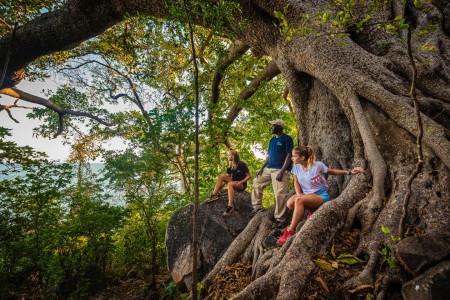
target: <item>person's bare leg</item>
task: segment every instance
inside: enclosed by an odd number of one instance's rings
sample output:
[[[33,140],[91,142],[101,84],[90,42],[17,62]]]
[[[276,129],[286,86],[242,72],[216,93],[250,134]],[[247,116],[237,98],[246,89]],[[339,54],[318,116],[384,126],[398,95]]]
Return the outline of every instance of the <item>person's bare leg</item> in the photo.
[[[228,205],[229,207],[233,207],[234,205],[234,200],[235,190],[238,191],[244,190],[243,189],[243,185],[239,183],[235,182],[229,182],[228,185]]]
[[[295,205],[291,223],[289,227],[288,228],[290,231],[295,232],[296,228],[302,217],[304,212],[304,208],[306,207],[314,209],[316,209],[321,206],[324,202],[322,198],[319,196],[315,194],[303,194],[300,196],[294,196],[289,199],[288,204],[291,199],[295,197]]]
[[[227,174],[222,174],[218,177],[213,193],[213,195],[217,195],[224,186],[226,184],[231,181],[231,177]]]

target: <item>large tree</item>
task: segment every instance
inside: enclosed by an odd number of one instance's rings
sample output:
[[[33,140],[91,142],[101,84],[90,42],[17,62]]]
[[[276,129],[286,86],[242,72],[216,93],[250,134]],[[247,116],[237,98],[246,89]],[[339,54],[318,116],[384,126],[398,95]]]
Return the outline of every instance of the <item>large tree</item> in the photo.
[[[393,245],[394,241],[379,230],[382,225],[396,232],[406,231],[410,235],[417,235],[438,229],[449,230],[450,146],[449,140],[450,118],[450,4],[444,0],[420,1],[385,1],[375,9],[369,1],[333,1],[331,6],[327,1],[259,0],[231,1],[239,7],[233,10],[233,22],[225,22],[221,34],[240,41],[230,53],[230,60],[236,59],[249,47],[255,56],[267,55],[273,60],[262,74],[262,78],[271,79],[280,72],[286,80],[296,116],[300,143],[314,145],[321,159],[334,168],[347,168],[363,164],[367,169],[366,175],[358,175],[351,178],[329,178],[331,195],[337,198],[318,210],[296,235],[294,239],[279,250],[266,252],[261,249],[260,243],[270,231],[269,220],[262,215],[255,217],[208,276],[207,284],[227,265],[239,260],[253,261],[253,282],[237,295],[238,299],[261,298],[294,299],[300,295],[314,269],[313,258],[326,251],[337,234],[358,227],[362,232],[353,254],[366,253],[369,259],[362,271],[346,281],[347,289],[374,283],[379,264],[379,244]],[[173,1],[146,1],[138,0],[106,1],[68,0],[58,9],[41,15],[4,35],[0,40],[0,58],[6,67],[2,76],[1,93],[27,98],[26,94],[13,87],[25,77],[25,68],[32,62],[45,55],[76,47],[82,42],[99,34],[129,15],[142,14],[158,18],[173,18]],[[186,1],[193,21],[204,27],[212,26],[202,9],[212,9],[224,1]],[[417,138],[420,134],[412,98],[417,100],[423,127],[421,171],[409,185],[408,182],[417,162]],[[408,24],[411,36],[404,31],[396,34],[386,33],[385,28],[405,28],[401,24]],[[386,278],[384,288],[400,273],[396,268]],[[219,68],[217,82],[221,81],[220,75],[228,66],[224,60],[223,69]],[[240,110],[230,111],[231,120]],[[221,97],[216,91],[212,97]],[[412,62],[416,72],[411,71]],[[411,82],[414,88],[411,97]]]

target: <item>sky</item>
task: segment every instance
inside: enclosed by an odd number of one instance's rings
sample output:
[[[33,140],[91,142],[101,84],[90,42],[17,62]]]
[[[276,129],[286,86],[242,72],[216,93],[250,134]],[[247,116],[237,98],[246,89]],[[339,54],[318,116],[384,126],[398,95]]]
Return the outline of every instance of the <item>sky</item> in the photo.
[[[0,126],[11,129],[12,136],[6,138],[6,140],[15,142],[20,146],[32,146],[36,151],[45,152],[51,159],[62,162],[66,161],[70,153],[70,145],[63,145],[63,140],[61,136],[54,139],[49,139],[33,136],[33,129],[43,123],[33,119],[29,119],[25,116],[30,112],[31,109],[15,108],[10,110],[13,116],[20,124],[15,123],[8,115],[6,111],[0,112]],[[24,81],[16,86],[18,89],[31,94],[45,98],[47,98],[42,91],[50,89],[56,90],[56,81],[51,81],[49,80],[45,82],[34,82]],[[118,139],[107,143],[105,147],[112,150],[117,149],[117,150],[125,148],[124,144]],[[16,99],[4,95],[0,95],[0,104],[4,105],[13,104]],[[37,105],[20,100],[19,100],[17,105],[32,107]],[[101,162],[101,160],[96,160],[95,162]]]

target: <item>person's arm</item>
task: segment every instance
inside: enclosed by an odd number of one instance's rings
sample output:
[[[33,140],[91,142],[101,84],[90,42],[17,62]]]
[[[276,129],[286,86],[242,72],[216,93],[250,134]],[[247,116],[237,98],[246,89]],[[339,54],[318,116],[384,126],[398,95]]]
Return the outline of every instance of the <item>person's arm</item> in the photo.
[[[363,173],[366,171],[361,167],[357,167],[352,169],[347,170],[331,169],[329,167],[328,172],[328,174],[335,175],[353,175],[361,173]]]
[[[260,170],[258,172],[256,177],[260,176],[262,173],[264,169],[269,163],[269,154],[266,158],[266,159]]]
[[[280,182],[282,181],[283,175],[286,170],[287,170],[291,163],[291,161],[292,153],[288,153],[285,159],[285,161],[282,167],[277,175],[276,180]]]
[[[302,192],[302,190],[297,177],[298,176],[294,175],[294,185],[295,191],[297,196],[301,196]]]
[[[239,182],[240,184],[244,184],[246,182],[252,177],[250,172],[248,172],[247,174],[246,172],[246,177],[240,181]]]

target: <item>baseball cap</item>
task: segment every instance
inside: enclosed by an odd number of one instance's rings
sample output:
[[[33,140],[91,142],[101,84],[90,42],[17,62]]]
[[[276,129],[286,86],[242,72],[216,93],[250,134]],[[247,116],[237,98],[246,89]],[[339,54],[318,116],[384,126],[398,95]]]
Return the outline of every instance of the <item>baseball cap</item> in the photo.
[[[275,119],[275,120],[267,122],[272,125],[278,125],[282,127],[286,126],[285,125],[285,122],[283,120],[279,119]]]

